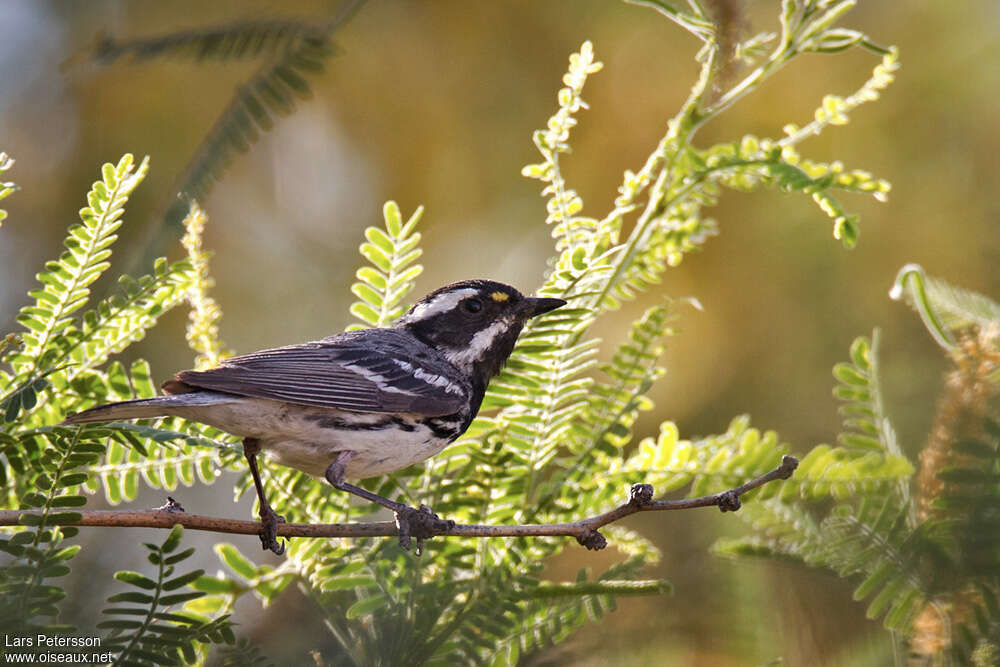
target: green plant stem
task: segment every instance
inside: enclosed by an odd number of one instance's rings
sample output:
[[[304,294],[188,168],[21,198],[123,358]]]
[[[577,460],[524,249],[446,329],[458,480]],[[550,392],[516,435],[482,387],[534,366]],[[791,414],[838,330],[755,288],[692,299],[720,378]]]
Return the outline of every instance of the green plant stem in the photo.
[[[52,476],[52,482],[47,494],[43,509],[27,511],[43,518],[37,525],[34,539],[31,544],[32,550],[37,551],[40,546],[41,536],[47,526],[46,522],[52,510],[51,506],[54,498],[58,495],[59,486],[58,482],[64,472],[68,457],[73,453],[79,441],[79,432],[77,432],[70,444],[69,448],[62,453],[57,470]],[[41,583],[44,576],[44,570],[35,569],[32,574],[30,582],[23,590],[18,600],[19,609],[26,610],[28,606],[28,599],[32,591]],[[53,532],[53,538],[49,542],[46,551],[51,553],[58,543]],[[25,610],[24,616],[28,615]]]
[[[138,642],[142,638],[153,621],[162,590],[164,574],[164,560],[162,550],[157,550],[158,557],[158,565],[156,586],[150,606],[149,612],[141,625],[136,631],[128,645],[120,653],[114,664],[119,666],[123,657],[127,657]]]
[[[668,131],[637,176],[641,182],[647,183],[654,171],[659,170],[645,208],[623,247],[623,251],[616,262],[612,274],[592,304],[598,309],[618,283],[626,267],[631,266],[634,255],[648,237],[656,217],[654,211],[661,211],[679,198],[680,193],[667,203],[665,188],[672,167],[667,164],[670,146],[679,143],[680,137],[684,134],[684,144],[688,143],[700,121],[697,109],[711,79],[715,61],[716,49],[710,49],[701,69],[699,79],[681,110],[668,124]],[[635,205],[635,199],[643,188],[638,188],[630,197],[619,203],[609,216],[621,215]],[[571,345],[577,343],[583,332],[582,328],[570,341]],[[685,188],[681,193],[686,193],[691,188]]]

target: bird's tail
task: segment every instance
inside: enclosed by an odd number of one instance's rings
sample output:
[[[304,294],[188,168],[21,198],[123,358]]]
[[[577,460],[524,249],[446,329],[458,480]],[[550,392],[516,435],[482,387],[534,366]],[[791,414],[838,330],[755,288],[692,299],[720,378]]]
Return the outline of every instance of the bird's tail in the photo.
[[[178,408],[217,404],[223,396],[212,392],[191,392],[193,393],[177,394],[100,405],[66,417],[61,424],[74,425],[175,415]]]

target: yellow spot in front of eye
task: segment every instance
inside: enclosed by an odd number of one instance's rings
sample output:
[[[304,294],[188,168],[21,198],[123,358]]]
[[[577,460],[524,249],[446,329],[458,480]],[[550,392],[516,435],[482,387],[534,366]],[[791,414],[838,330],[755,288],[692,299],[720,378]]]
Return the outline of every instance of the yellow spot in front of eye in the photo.
[[[493,300],[497,302],[503,302],[509,300],[509,294],[501,291],[495,291],[490,295]]]

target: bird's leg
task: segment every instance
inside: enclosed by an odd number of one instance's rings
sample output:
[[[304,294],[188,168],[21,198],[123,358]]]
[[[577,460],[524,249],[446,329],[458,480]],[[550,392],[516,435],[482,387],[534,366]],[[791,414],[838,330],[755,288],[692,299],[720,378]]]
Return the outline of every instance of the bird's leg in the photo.
[[[353,494],[391,510],[395,515],[399,533],[400,545],[408,551],[412,539],[416,539],[416,553],[418,557],[422,552],[424,540],[451,529],[456,525],[454,521],[440,519],[430,508],[423,504],[418,508],[410,507],[344,481],[347,464],[354,455],[353,451],[339,452],[336,460],[329,466],[325,474],[327,480],[336,488]]]
[[[259,515],[261,522],[261,529],[259,536],[264,550],[269,550],[278,555],[282,555],[286,551],[284,542],[279,543],[277,539],[277,526],[286,520],[273,510],[267,500],[257,465],[257,455],[260,450],[260,441],[255,438],[243,438],[243,451],[255,485],[259,503]]]

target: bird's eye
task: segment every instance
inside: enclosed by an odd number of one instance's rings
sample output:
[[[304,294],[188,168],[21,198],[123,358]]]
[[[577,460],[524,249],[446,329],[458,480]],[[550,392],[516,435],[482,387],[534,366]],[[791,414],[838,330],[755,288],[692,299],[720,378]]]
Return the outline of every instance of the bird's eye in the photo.
[[[473,314],[480,312],[482,309],[482,304],[480,300],[473,298],[467,299],[462,302],[462,307],[465,312]]]

